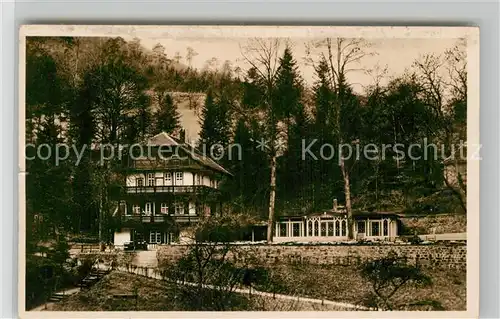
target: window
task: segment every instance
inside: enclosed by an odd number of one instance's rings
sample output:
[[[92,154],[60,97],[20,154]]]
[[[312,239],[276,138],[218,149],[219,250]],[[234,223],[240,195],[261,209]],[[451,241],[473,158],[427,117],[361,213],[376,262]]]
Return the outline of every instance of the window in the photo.
[[[298,223],[294,223],[292,227],[292,236],[295,237],[300,237],[300,225],[302,224]]]
[[[201,175],[197,175],[196,178],[196,184],[198,185],[202,185],[202,177]]]
[[[176,185],[179,182],[181,182],[182,184],[183,180],[183,172],[176,172],[175,175]]]
[[[162,236],[161,232],[155,231],[150,231],[150,238],[149,242],[152,243],[160,244],[162,241]]]
[[[346,221],[344,221],[346,220],[342,221],[342,232],[341,236],[347,236],[346,225]]]
[[[127,209],[126,204],[125,202],[120,202],[119,205],[119,210],[120,212],[124,212],[125,215],[129,215],[129,213]]]
[[[312,222],[310,221],[308,221],[308,236],[312,236]]]
[[[165,180],[167,184],[170,184],[172,181],[172,173],[170,172],[166,172],[165,175]]]
[[[175,203],[174,205],[174,209],[175,215],[183,215],[184,213],[184,204],[182,203]]]
[[[146,203],[145,206],[145,214],[147,215],[151,215],[151,214],[153,211],[153,203]]]
[[[147,174],[147,176],[148,186],[153,187],[151,186],[155,186],[155,177],[154,173],[151,173]]]
[[[328,225],[328,236],[334,236],[334,226],[333,222],[329,222]]]
[[[389,221],[385,220],[383,222],[383,236],[388,236],[388,222]]]
[[[140,214],[140,206],[138,205],[134,205],[133,204],[132,209],[133,214],[138,215]]]
[[[314,223],[314,236],[319,236],[319,223],[320,222],[316,221]]]
[[[327,236],[327,226],[326,222],[322,222],[321,225],[321,236]]]
[[[279,236],[282,237],[287,237],[287,228],[288,224],[286,223],[280,223],[279,226],[280,231]]]
[[[371,224],[371,236],[380,236],[380,222],[378,221],[372,221]]]
[[[360,233],[364,234],[366,231],[365,222],[363,221],[358,221],[357,225],[358,231],[358,233]]]
[[[337,219],[337,221],[335,221],[335,236],[340,236],[340,223]]]
[[[144,179],[142,178],[136,178],[136,186],[139,187],[143,187],[144,185]]]
[[[161,213],[164,214],[168,214],[168,207],[167,203],[161,203]]]

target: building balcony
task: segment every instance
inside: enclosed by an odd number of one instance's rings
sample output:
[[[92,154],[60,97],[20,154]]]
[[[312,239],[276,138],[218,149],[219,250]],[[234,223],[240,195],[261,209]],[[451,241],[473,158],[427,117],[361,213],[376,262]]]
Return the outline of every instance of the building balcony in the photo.
[[[176,215],[174,214],[169,215],[165,214],[160,214],[158,215],[124,215],[123,218],[124,221],[133,221],[145,223],[162,223],[169,219],[178,222],[197,222],[201,218],[197,215],[181,214]]]
[[[219,190],[208,186],[202,185],[198,185],[190,186],[178,185],[174,186],[168,185],[170,186],[129,186],[125,187],[127,194],[132,194],[155,193],[195,193],[214,192],[218,193]]]

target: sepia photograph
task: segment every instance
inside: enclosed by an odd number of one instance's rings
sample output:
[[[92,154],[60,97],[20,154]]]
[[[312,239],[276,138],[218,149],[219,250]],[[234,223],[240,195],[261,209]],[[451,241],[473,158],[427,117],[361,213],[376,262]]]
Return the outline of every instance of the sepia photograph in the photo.
[[[212,318],[219,312],[265,312],[349,316],[396,316],[473,318],[479,314],[479,28],[469,27],[142,26],[24,25],[20,31],[19,86],[20,115],[19,310],[23,318],[82,315],[104,317],[177,314],[198,312]]]

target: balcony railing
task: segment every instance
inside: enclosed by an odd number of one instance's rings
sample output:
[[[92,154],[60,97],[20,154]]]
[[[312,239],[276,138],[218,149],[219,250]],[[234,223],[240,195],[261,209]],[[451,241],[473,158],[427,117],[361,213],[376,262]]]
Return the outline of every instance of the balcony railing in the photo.
[[[126,192],[130,194],[137,193],[197,193],[209,191],[218,191],[217,189],[203,185],[188,186],[184,186],[178,185],[174,186],[168,185],[170,186],[130,186],[126,187]]]
[[[198,215],[180,214],[176,215],[174,214],[168,215],[160,214],[158,215],[125,215],[123,216],[125,220],[133,220],[145,223],[158,223],[163,222],[169,218],[170,218],[178,222],[187,221],[185,222],[192,221],[196,221],[200,220]]]

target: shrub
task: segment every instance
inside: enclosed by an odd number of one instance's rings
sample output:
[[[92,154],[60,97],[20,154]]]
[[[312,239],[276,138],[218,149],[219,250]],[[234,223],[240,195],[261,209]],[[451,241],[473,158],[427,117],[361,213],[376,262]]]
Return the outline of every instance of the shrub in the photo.
[[[408,305],[393,305],[391,300],[400,289],[407,285],[413,285],[426,286],[431,284],[431,278],[423,273],[419,267],[408,264],[405,258],[400,258],[395,252],[390,252],[386,257],[371,261],[366,262],[362,267],[361,274],[372,283],[372,294],[365,297],[365,302],[369,302],[368,306],[374,307],[378,309],[387,310],[403,307]]]

